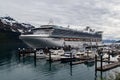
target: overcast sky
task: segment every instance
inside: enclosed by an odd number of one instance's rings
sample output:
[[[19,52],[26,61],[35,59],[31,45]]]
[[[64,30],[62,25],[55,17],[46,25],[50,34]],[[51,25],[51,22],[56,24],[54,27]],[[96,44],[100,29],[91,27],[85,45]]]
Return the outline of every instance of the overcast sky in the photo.
[[[86,26],[91,26],[91,28],[93,28],[97,30],[101,30],[104,31],[103,38],[106,39],[120,39],[120,4],[120,0],[0,0],[0,16],[10,16],[14,18],[20,22],[23,22],[30,23],[37,26],[40,25],[44,24],[48,24],[49,20],[52,19],[54,23],[54,24],[59,25],[65,26],[65,28],[68,24],[73,28],[78,28],[76,29],[83,28]]]

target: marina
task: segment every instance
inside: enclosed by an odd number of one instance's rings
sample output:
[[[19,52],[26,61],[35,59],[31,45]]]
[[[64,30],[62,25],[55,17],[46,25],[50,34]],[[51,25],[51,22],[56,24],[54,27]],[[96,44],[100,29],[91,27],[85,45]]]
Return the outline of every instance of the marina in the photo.
[[[47,61],[52,62],[61,61],[61,63],[65,63],[68,62],[71,64],[69,65],[74,65],[86,63],[86,62],[89,63],[94,63],[96,64],[95,69],[95,70],[100,71],[106,71],[120,66],[119,58],[116,58],[119,60],[115,61],[111,60],[110,57],[110,53],[111,55],[110,51],[112,52],[114,52],[110,50],[106,51],[105,50],[104,52],[102,47],[101,49],[96,51],[97,52],[93,51],[89,51],[88,49],[85,51],[81,53],[79,51],[79,55],[78,57],[78,53],[77,51],[73,52],[72,51],[71,53],[72,49],[69,45],[67,49],[70,51],[67,51],[67,55],[66,52],[64,49],[66,48],[59,49],[57,48],[54,48],[54,50],[51,50],[50,48],[43,51],[47,52],[46,54],[45,52],[46,56],[44,55],[44,59],[45,57]],[[27,57],[30,53],[33,53],[34,59],[36,59],[37,55],[36,56],[38,50],[39,51],[38,49],[32,49],[34,50],[26,49],[28,50],[22,49],[22,51],[19,47],[18,51],[18,55],[21,55],[21,53],[23,58],[26,54]],[[100,62],[101,66],[99,67],[97,66],[97,62]],[[116,54],[116,51],[114,54],[120,55],[119,54],[118,50]],[[104,55],[107,54],[107,57],[103,57],[105,58],[101,57]],[[108,63],[107,65],[103,65],[103,62]],[[94,53],[94,55],[90,56],[90,54],[91,54]],[[85,55],[86,53],[86,57]],[[56,49],[58,50],[55,50]]]
[[[0,61],[1,61],[0,68],[0,76],[4,80],[8,80],[9,76],[11,76],[12,78],[10,79],[15,80],[17,80],[15,79],[21,80],[20,74],[21,75],[23,80],[26,79],[35,80],[33,79],[40,80],[47,80],[51,79],[55,80],[61,80],[65,79],[70,80],[79,80],[79,77],[84,80],[97,80],[102,77],[103,78],[110,74],[112,70],[113,71],[116,71],[118,67],[118,71],[119,70],[119,66],[115,67],[109,67],[110,64],[115,64],[114,63],[114,61],[116,62],[119,60],[117,59],[113,60],[112,57],[112,55],[110,55],[110,59],[108,59],[109,57],[109,55],[104,56],[103,59],[102,64],[103,62],[103,66],[102,66],[104,70],[102,70],[101,69],[101,59],[98,54],[95,62],[95,55],[92,59],[87,57],[88,56],[91,54],[91,51],[89,51],[91,48],[88,49],[88,48],[84,51],[80,49],[81,50],[70,48],[72,49],[66,48],[67,47],[61,49],[61,47],[48,48],[44,48],[34,49],[26,47],[23,45],[19,46],[19,44],[24,44],[20,42],[18,45],[18,41],[15,46],[11,46],[14,43],[9,44],[4,44],[1,48],[5,54],[5,51],[7,51],[6,53],[8,56],[8,53],[10,57],[6,57],[6,55],[4,55],[4,57],[1,55],[3,57]],[[50,51],[55,54],[59,52],[60,54],[64,52],[65,54],[66,52],[68,56],[70,56],[69,61],[62,63],[61,60],[52,60],[54,61],[48,60],[47,60],[46,56],[45,58],[37,57],[37,54],[40,53],[44,53],[50,57],[49,52],[50,54]],[[75,60],[71,60],[72,55],[68,54],[69,52],[73,52],[73,54],[76,53],[76,58]],[[6,48],[6,45],[9,47],[10,44],[11,49],[11,50]],[[97,62],[97,66],[95,69],[96,61]],[[6,77],[6,74],[8,74],[8,77]],[[24,75],[28,75],[30,77],[28,77]],[[117,53],[118,57],[115,58],[119,58],[119,56]],[[55,76],[57,77],[52,77],[52,79],[51,76]],[[108,65],[106,69],[106,67],[105,65]],[[12,76],[16,75],[16,77],[14,77]],[[102,71],[102,75],[101,76],[101,71]],[[89,53],[87,56],[88,51],[89,52]],[[109,64],[108,64],[109,62],[111,63]],[[90,76],[85,76],[88,75]],[[116,56],[116,53],[115,54]],[[42,55],[43,57],[43,54]],[[105,69],[104,67],[105,66]],[[11,70],[13,71],[10,71]],[[94,74],[91,74],[92,73]]]

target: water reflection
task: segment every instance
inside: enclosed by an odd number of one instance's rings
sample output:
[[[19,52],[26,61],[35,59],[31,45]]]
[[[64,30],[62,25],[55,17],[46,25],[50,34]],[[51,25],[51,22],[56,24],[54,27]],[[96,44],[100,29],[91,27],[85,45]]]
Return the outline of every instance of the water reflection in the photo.
[[[35,57],[34,59],[34,66],[36,67],[37,66]]]
[[[95,79],[93,80],[97,80],[97,70],[95,70]]]
[[[17,55],[15,55],[17,50],[18,46],[21,47],[26,47],[26,45],[21,42],[23,41],[15,41],[13,42],[8,42],[2,43],[4,42],[1,43],[0,41],[0,65],[2,65],[0,66],[5,65],[12,62],[13,60],[14,62],[14,58],[16,62],[17,57],[16,59]],[[22,44],[21,45],[21,43],[22,43]]]
[[[72,77],[72,65],[70,65],[70,74]]]
[[[84,65],[86,65],[88,67],[93,67],[95,63],[94,61],[92,62],[85,62]]]
[[[52,62],[49,61],[49,71],[51,71],[51,66]]]

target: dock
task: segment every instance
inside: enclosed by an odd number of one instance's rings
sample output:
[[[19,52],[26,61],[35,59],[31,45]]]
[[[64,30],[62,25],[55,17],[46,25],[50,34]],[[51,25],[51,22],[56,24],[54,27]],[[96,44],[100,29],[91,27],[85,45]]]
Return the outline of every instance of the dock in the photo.
[[[109,57],[104,57],[106,58],[102,58],[102,62],[114,63],[117,61],[111,61]],[[101,60],[98,56],[96,60],[97,61],[101,61]]]
[[[114,63],[118,61],[114,61],[106,60],[102,60],[102,62]],[[101,61],[99,59],[96,61]]]
[[[106,71],[117,67],[120,66],[120,62],[117,62],[113,63],[102,66],[102,69],[101,67],[97,67],[97,70],[100,71]]]
[[[82,61],[84,60],[80,61],[78,61],[72,62],[72,65],[81,64],[85,62],[86,62],[86,60]]]

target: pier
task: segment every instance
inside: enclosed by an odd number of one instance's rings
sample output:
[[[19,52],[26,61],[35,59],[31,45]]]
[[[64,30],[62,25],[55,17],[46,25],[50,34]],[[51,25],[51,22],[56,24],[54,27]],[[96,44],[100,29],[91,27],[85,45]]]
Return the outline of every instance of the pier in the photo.
[[[73,65],[81,64],[86,62],[86,60],[82,61],[78,61],[72,62],[72,66]]]
[[[103,60],[102,62],[114,63],[117,62],[115,61]],[[101,62],[100,61],[99,58],[97,61]]]
[[[120,66],[120,62],[114,62],[116,63],[109,64],[102,66],[102,69],[101,67],[97,67],[97,70],[100,71],[106,71],[117,67]]]

